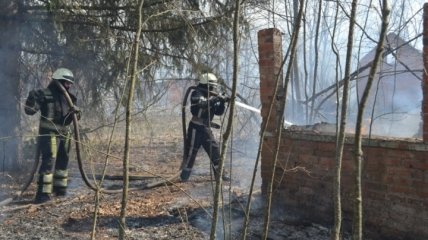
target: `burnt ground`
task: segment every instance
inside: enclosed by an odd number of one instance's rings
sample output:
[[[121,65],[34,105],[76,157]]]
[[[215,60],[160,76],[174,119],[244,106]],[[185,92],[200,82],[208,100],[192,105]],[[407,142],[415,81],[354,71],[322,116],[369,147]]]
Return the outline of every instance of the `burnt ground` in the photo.
[[[200,152],[194,171],[189,181],[185,183],[177,182],[172,185],[164,185],[151,189],[132,191],[128,195],[127,214],[127,239],[209,239],[212,212],[214,183],[210,176],[208,161],[205,153]],[[95,193],[85,186],[79,174],[76,162],[74,157],[70,166],[69,191],[68,195],[62,198],[54,197],[50,202],[40,205],[31,204],[35,187],[34,182],[20,199],[0,208],[0,239],[90,239],[93,222],[94,204]],[[233,164],[232,182],[224,185],[223,190],[224,201],[223,215],[219,220],[217,239],[238,239],[241,231],[243,216],[254,159],[246,153],[253,149],[242,149],[227,159]],[[179,139],[135,144],[131,151],[131,175],[139,178],[130,182],[131,187],[141,187],[147,182],[160,180],[152,175],[171,176],[176,173],[181,161],[182,149]],[[269,240],[279,239],[320,240],[329,239],[328,229],[320,225],[296,222],[286,223],[282,216],[273,216],[270,226]],[[96,239],[117,239],[122,194],[101,194],[99,214],[97,220]],[[254,194],[248,234],[248,239],[260,239],[262,235],[263,211],[260,192],[257,187]],[[0,201],[9,196],[20,187],[16,180],[8,174],[3,173]],[[116,176],[121,174],[121,161],[110,159],[108,176]],[[100,173],[101,164],[96,163],[84,165],[89,176],[93,168],[96,175]],[[121,180],[106,180],[106,187],[111,188],[120,188]],[[223,219],[228,222],[231,230],[222,231]],[[260,186],[260,178],[256,182],[256,186]],[[117,156],[123,156],[118,152],[113,152]]]

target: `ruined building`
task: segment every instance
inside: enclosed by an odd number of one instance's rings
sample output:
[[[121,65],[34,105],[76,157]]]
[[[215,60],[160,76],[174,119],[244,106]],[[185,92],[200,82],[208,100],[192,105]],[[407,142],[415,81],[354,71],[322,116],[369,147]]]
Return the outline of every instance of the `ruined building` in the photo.
[[[420,138],[389,138],[373,136],[363,139],[364,162],[362,179],[363,185],[364,233],[374,239],[428,239],[428,75],[420,73],[422,81],[412,83],[422,93],[418,119],[422,122]],[[326,225],[332,225],[334,216],[333,201],[333,185],[335,165],[336,141],[336,134],[321,134],[316,131],[305,131],[288,128],[282,132],[274,183],[274,201],[277,211],[283,211],[289,218],[320,223]],[[278,107],[278,98],[273,98],[275,82],[281,68],[282,58],[281,33],[276,29],[266,29],[258,32],[259,54],[261,112],[263,121],[267,126],[261,157],[262,192],[266,192],[271,177],[275,151],[277,122],[279,117],[275,107],[268,119],[269,105],[273,101]],[[353,201],[352,197],[354,182],[354,136],[347,136],[344,151],[342,170],[342,207],[344,228],[349,228],[352,221]],[[424,52],[423,63],[426,69],[428,65],[428,5],[425,5],[424,36]]]

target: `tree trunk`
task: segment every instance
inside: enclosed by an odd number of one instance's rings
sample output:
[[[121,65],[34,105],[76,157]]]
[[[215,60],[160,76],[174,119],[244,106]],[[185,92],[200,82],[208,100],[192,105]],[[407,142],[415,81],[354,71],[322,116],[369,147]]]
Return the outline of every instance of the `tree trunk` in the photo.
[[[2,96],[0,103],[0,140],[0,169],[3,171],[17,169],[19,164],[18,155],[19,138],[20,108],[20,94],[19,63],[20,48],[19,33],[19,10],[17,1],[9,1],[1,0],[0,3],[0,83],[0,96]]]
[[[362,182],[361,178],[362,172],[362,164],[363,160],[362,141],[361,132],[363,115],[366,103],[369,96],[370,89],[376,73],[378,64],[382,57],[384,49],[384,42],[388,25],[389,17],[389,11],[388,4],[387,0],[383,0],[382,21],[382,26],[380,35],[376,50],[375,58],[374,58],[372,66],[369,73],[367,84],[364,90],[358,109],[358,111],[355,134],[355,157],[354,155],[355,163],[355,181],[354,204],[353,231],[353,240],[359,240],[363,239],[363,213]]]
[[[128,195],[129,181],[129,157],[130,145],[131,123],[131,114],[133,102],[135,87],[137,79],[138,71],[139,46],[140,38],[142,30],[142,19],[143,15],[142,10],[144,0],[140,0],[138,6],[138,20],[137,31],[135,37],[133,46],[131,54],[133,57],[132,61],[131,80],[129,84],[129,91],[127,100],[126,111],[126,118],[125,141],[124,151],[123,168],[123,190],[122,197],[120,218],[119,235],[119,239],[123,240],[127,236],[125,235],[126,225],[126,211]]]
[[[232,131],[234,114],[235,107],[235,103],[234,99],[236,98],[237,84],[239,69],[239,54],[240,44],[239,21],[241,13],[240,8],[241,1],[237,0],[236,1],[234,13],[233,32],[233,66],[232,91],[230,105],[230,110],[226,127],[225,132],[223,136],[221,150],[220,163],[219,161],[218,177],[216,177],[216,183],[214,199],[213,219],[212,220],[210,236],[210,240],[216,240],[216,232],[218,216],[222,187],[222,179],[224,167],[224,161],[227,148],[228,140],[231,135]]]
[[[312,96],[315,95],[316,91],[317,81],[318,70],[319,60],[319,31],[321,22],[322,8],[322,1],[319,1],[318,11],[315,36],[314,43],[314,57],[315,55],[314,64],[313,81],[312,92]],[[315,99],[313,99],[311,103],[311,107],[310,120],[308,120],[312,123],[315,119],[315,111],[314,113],[315,105]]]
[[[345,133],[347,117],[350,75],[352,55],[353,44],[354,38],[355,16],[356,16],[357,0],[353,0],[352,5],[349,28],[348,37],[346,58],[345,67],[345,72],[343,88],[342,106],[341,107],[339,132],[337,137],[336,148],[337,149],[335,157],[336,163],[336,172],[334,185],[335,221],[335,226],[333,234],[331,235],[333,239],[340,234],[340,226],[337,225],[340,220],[341,214],[337,212],[341,211],[340,198],[340,194],[341,165],[343,157],[343,152],[345,140]]]
[[[334,224],[331,232],[331,240],[340,240],[340,235],[342,223],[341,188],[341,179],[342,161],[342,157],[338,158],[339,155],[336,155],[337,158],[335,164],[335,173],[333,185],[333,192],[334,214]],[[338,83],[339,81],[339,71],[338,66],[340,66],[339,62],[340,60],[340,55],[338,50],[334,43],[335,39],[338,19],[339,5],[340,4],[336,3],[336,12],[334,26],[332,32],[332,50],[336,57],[336,82],[337,86],[336,91],[336,101],[339,103],[339,90],[340,88]],[[336,132],[339,133],[339,104],[336,104]],[[336,150],[338,147],[339,141],[338,143],[339,137],[336,140]]]

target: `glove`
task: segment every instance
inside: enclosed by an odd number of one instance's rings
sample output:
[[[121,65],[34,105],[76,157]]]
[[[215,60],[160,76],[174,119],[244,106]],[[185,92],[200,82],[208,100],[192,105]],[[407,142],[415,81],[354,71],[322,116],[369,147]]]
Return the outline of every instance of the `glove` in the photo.
[[[81,111],[77,106],[73,105],[69,110],[69,113],[80,113]]]
[[[41,95],[42,93],[38,90],[31,90],[29,93],[28,98],[27,98],[29,102],[33,103],[41,101],[42,97]]]
[[[37,103],[41,102],[41,99],[43,99],[41,94],[40,91],[39,91],[34,90],[30,91],[25,103],[25,107],[24,109],[26,114],[31,115],[35,114],[39,109],[39,104]]]
[[[73,105],[69,110],[68,114],[74,114],[76,115],[78,120],[80,120],[81,116],[81,112],[80,108],[76,107],[78,106]]]
[[[230,102],[231,98],[229,96],[225,95],[221,94],[223,95],[220,95],[218,96],[220,100],[220,101],[225,102]]]
[[[211,97],[210,97],[208,101],[209,101],[209,105],[212,106],[213,106],[217,103],[221,101],[221,98],[218,96],[213,96]]]

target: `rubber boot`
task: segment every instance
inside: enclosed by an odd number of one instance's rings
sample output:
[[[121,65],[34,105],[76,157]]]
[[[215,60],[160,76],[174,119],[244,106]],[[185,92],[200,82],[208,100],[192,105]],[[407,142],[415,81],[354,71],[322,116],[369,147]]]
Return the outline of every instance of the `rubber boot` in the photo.
[[[50,201],[51,199],[50,195],[46,193],[38,192],[37,191],[36,196],[34,202],[36,204],[40,204]]]
[[[55,195],[56,196],[63,197],[61,196],[66,196],[67,194],[67,189],[64,187],[54,186],[53,188],[53,192]]]
[[[230,181],[231,180],[229,172],[225,169],[223,171],[222,180],[225,181]]]
[[[51,199],[50,195],[52,192],[52,181],[53,175],[51,174],[40,174],[38,180],[37,185],[38,183],[37,190],[34,202],[36,204],[40,204],[48,201]]]
[[[191,169],[183,168],[180,176],[181,181],[184,182],[188,181],[189,178],[191,173]]]
[[[66,196],[67,192],[68,178],[68,171],[66,170],[56,170],[54,174],[53,189],[53,193],[57,196]]]
[[[227,170],[225,169],[223,169],[223,173],[222,178],[223,181],[230,181],[230,176]],[[216,181],[218,177],[218,166],[213,166],[213,170]]]

